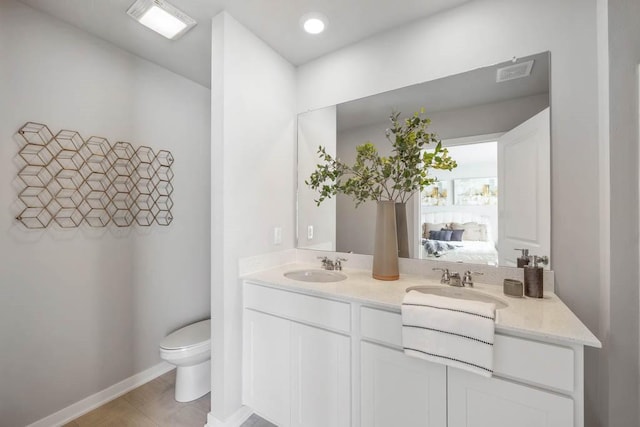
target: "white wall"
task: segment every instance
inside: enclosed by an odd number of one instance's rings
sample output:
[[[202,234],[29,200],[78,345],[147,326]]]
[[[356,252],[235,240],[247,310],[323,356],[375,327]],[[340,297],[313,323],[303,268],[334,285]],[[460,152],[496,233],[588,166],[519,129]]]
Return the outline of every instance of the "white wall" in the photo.
[[[0,1],[0,196],[0,418],[0,424],[10,426],[26,425],[161,362],[157,345],[167,333],[186,324],[209,316],[209,149],[210,90],[130,54],[13,0]],[[44,231],[28,231],[14,221],[17,194],[15,188],[17,144],[11,138],[26,121],[44,122],[54,130],[77,129],[84,138],[99,134],[114,143],[119,140],[171,151],[174,155],[174,222],[168,227],[161,227],[95,230],[85,226],[65,231],[53,227]]]
[[[295,222],[294,217],[295,195],[295,68],[229,15],[224,12],[213,18],[212,59],[212,214],[211,303],[213,315],[212,346],[212,411],[208,425],[219,425],[241,407],[241,288],[238,278],[238,258],[286,249],[294,247]],[[273,228],[282,226],[282,244],[275,246],[273,242]]]
[[[508,1],[504,0],[477,0],[432,17],[355,44],[299,67],[298,111],[322,107],[508,60],[514,56],[521,57],[544,51],[551,51],[552,167],[552,261],[556,276],[556,290],[566,303],[594,332],[599,333],[600,253],[599,229],[601,225],[598,191],[602,177],[599,169],[597,43],[596,2],[537,0]],[[588,426],[607,425],[606,420],[601,419],[598,404],[598,350],[586,349],[586,416]]]

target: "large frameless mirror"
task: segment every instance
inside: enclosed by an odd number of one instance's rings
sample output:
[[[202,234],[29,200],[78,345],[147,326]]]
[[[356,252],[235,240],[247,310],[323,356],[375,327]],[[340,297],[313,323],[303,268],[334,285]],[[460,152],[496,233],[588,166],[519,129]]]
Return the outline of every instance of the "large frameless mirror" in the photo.
[[[358,208],[350,197],[340,195],[316,205],[318,194],[304,183],[319,164],[318,149],[319,145],[345,162],[355,161],[356,146],[371,140],[383,155],[390,145],[385,137],[391,113],[397,111],[406,118],[423,108],[431,121],[430,130],[437,134],[459,165],[452,171],[431,171],[438,181],[412,197],[406,206],[410,257],[490,265],[513,266],[519,253],[516,249],[524,248],[537,255],[550,255],[550,54],[546,52],[522,58],[300,114],[298,118],[298,157],[297,248],[373,254],[376,203],[363,203]],[[437,230],[461,230],[455,240],[439,240]]]

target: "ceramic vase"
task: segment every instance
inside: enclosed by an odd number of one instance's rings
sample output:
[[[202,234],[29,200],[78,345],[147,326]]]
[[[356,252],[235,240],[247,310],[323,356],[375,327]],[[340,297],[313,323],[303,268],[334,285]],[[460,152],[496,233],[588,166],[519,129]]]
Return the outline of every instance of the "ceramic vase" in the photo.
[[[398,258],[398,250],[396,220],[396,203],[393,201],[378,201],[377,206],[376,219],[375,240],[372,275],[374,279],[390,281],[399,279]]]
[[[410,258],[409,250],[408,231],[406,209],[406,203],[395,203],[396,226],[397,234],[398,252],[398,256],[402,258]]]

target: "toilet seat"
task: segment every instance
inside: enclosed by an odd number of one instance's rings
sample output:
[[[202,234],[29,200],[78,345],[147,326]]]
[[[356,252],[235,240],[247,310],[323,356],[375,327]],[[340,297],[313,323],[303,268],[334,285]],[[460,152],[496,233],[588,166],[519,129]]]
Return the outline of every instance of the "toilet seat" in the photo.
[[[165,356],[173,358],[180,357],[189,357],[190,355],[194,355],[204,353],[209,353],[211,349],[210,342],[207,342],[199,344],[190,346],[177,349],[172,349],[160,348],[160,353]]]
[[[210,337],[211,339],[210,318],[184,327],[170,334],[161,341],[160,346],[161,352],[170,353],[179,353],[187,351],[197,352],[202,351],[206,348],[210,349]]]
[[[210,345],[206,344],[207,345],[197,346],[176,350],[167,350],[160,348],[160,357],[164,360],[179,367],[190,366],[210,360],[211,355],[210,350]]]

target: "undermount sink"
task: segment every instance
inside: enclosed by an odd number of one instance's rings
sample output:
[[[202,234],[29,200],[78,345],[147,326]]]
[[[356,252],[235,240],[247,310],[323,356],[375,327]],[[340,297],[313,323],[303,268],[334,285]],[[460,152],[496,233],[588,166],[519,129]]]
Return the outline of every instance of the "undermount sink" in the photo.
[[[297,270],[284,273],[284,276],[290,279],[307,282],[328,283],[333,282],[337,282],[345,280],[347,276],[341,272],[328,270],[314,269],[309,269],[305,270]]]
[[[467,288],[457,287],[418,286],[407,288],[406,292],[413,290],[423,293],[458,299],[478,301],[492,303],[496,304],[496,309],[501,309],[507,307],[508,303],[496,297],[472,290]]]

